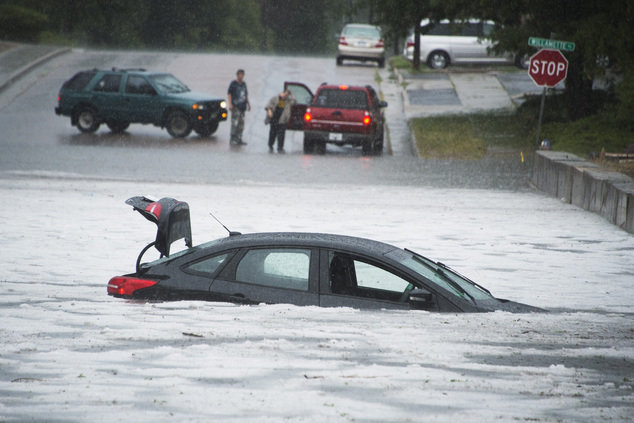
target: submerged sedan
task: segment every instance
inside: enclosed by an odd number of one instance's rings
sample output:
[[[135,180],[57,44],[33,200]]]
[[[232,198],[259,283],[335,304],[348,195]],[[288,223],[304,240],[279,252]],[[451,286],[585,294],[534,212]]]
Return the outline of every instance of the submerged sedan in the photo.
[[[484,312],[498,310],[517,312],[544,311],[538,308],[515,302],[495,298],[489,291],[441,263],[431,260],[412,251],[368,239],[332,234],[284,232],[243,234],[230,232],[230,236],[192,247],[188,204],[169,198],[153,201],[144,197],[133,197],[126,202],[158,226],[157,238],[139,254],[135,273],[114,277],[108,282],[107,294],[123,298],[172,300],[193,299],[247,304],[278,303],[340,307],[422,310],[444,312]],[[161,259],[148,263],[141,263],[142,255],[153,246],[162,254]],[[169,250],[170,243],[183,238],[188,248],[170,255]]]

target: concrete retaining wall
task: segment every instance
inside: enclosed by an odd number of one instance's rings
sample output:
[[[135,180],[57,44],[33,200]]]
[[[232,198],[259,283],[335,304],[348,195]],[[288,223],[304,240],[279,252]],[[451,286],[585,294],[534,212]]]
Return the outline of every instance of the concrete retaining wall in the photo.
[[[596,164],[585,161],[570,153],[547,151],[537,151],[533,170],[532,183],[539,189],[550,195],[602,216],[612,223],[629,232],[634,234],[634,180],[626,175],[602,169]]]

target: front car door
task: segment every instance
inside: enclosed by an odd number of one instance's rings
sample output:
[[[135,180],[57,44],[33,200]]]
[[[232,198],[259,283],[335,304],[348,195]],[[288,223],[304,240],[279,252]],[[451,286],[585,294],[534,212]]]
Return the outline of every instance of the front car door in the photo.
[[[343,252],[332,250],[322,250],[320,262],[322,263],[320,275],[320,305],[326,307],[380,308],[391,309],[410,309],[409,294],[415,287],[409,280],[391,270],[370,259]]]
[[[318,286],[318,255],[317,250],[309,248],[293,247],[277,247],[258,247],[243,249],[233,258],[214,280],[210,288],[210,294],[214,297],[231,302],[252,304],[263,303],[286,303],[300,305],[319,305]]]
[[[292,93],[296,100],[296,104],[291,107],[291,117],[287,125],[287,129],[296,130],[303,130],[304,126],[304,116],[307,106],[311,104],[313,97],[312,91],[304,84],[297,82],[285,82],[284,89],[289,89]]]
[[[159,122],[162,113],[161,104],[158,97],[158,93],[146,77],[142,75],[128,74],[125,82],[122,107],[126,110],[127,120],[131,122],[148,123],[152,123]]]

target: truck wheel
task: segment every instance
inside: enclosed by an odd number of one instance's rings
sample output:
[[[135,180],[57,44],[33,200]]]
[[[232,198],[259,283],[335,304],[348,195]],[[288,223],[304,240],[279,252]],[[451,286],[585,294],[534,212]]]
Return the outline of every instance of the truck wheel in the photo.
[[[205,126],[196,129],[196,132],[202,137],[207,137],[213,134],[217,129],[219,124],[218,121],[211,121]]]
[[[374,140],[370,139],[369,140],[365,140],[362,145],[362,154],[365,155],[369,155],[373,154],[374,150]]]
[[[304,154],[310,154],[314,153],[315,147],[314,141],[307,136],[308,135],[304,134],[303,145],[303,150]]]
[[[169,113],[166,122],[166,127],[168,132],[172,137],[177,138],[184,138],[188,136],[191,132],[192,128],[188,118],[183,112],[179,111],[174,111]]]
[[[111,132],[116,133],[121,133],[125,131],[129,126],[129,122],[113,120],[114,121],[110,121],[106,122],[107,125]]]
[[[384,145],[383,141],[382,139],[375,141],[374,149],[375,153],[380,154],[378,153],[382,153]]]
[[[376,139],[374,146],[374,150],[376,153],[380,153],[383,151],[384,143],[384,128],[381,128],[380,136]]]
[[[95,110],[90,107],[84,106],[77,111],[76,116],[76,125],[79,130],[84,133],[92,133],[96,131],[99,127],[100,123],[97,118]]]

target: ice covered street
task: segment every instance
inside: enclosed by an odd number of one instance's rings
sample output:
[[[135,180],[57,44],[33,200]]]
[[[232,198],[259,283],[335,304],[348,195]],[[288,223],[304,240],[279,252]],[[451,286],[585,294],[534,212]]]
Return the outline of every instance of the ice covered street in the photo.
[[[236,421],[346,421],[385,422],[430,421],[447,422],[520,421],[563,422],[632,421],[634,413],[634,293],[634,237],[590,213],[533,192],[450,189],[408,186],[353,186],[270,184],[160,184],[19,175],[0,179],[2,232],[0,335],[0,421]],[[210,210],[233,231],[323,231],[367,237],[409,248],[446,263],[490,289],[494,295],[546,308],[549,314],[437,314],[422,312],[366,311],[280,305],[241,306],[200,302],[135,303],[107,296],[105,286],[111,276],[131,272],[139,250],[155,237],[154,227],[123,202],[134,194],[156,198],[168,196],[190,203],[194,244],[227,235],[209,215]]]

